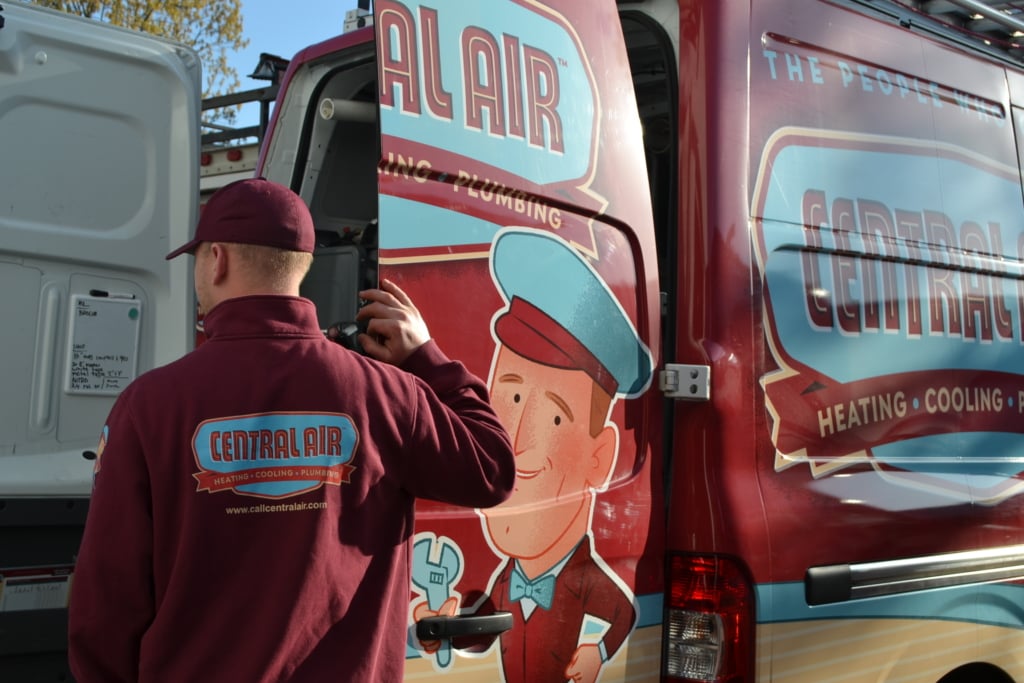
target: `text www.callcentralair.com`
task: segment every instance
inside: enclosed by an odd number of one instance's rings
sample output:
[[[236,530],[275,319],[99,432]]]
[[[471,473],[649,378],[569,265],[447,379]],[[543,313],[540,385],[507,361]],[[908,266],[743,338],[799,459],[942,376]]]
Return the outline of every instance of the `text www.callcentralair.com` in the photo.
[[[326,509],[326,502],[302,502],[300,503],[260,504],[243,507],[230,507],[224,509],[228,515],[237,515],[299,511]]]

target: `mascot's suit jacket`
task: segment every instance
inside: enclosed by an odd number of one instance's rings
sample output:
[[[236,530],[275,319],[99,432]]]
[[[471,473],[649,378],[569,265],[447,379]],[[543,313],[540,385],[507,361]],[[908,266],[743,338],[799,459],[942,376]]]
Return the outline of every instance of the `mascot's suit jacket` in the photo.
[[[500,639],[501,659],[507,683],[546,683],[566,680],[565,671],[579,642],[579,626],[587,613],[611,624],[602,639],[609,657],[617,651],[633,627],[635,613],[631,601],[594,560],[592,556],[590,538],[586,537],[577,548],[557,578],[550,610],[537,606],[526,620],[519,604],[511,602],[509,595],[513,561],[509,559],[494,584],[491,594],[496,610],[512,612],[514,621],[512,629],[502,634]]]

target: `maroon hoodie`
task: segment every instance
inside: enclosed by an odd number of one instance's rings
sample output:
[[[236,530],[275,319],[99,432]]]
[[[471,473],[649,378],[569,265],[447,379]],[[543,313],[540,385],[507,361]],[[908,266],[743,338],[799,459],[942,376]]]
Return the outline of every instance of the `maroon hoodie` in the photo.
[[[400,369],[362,357],[323,338],[312,302],[292,297],[254,296],[223,301],[204,320],[208,342],[178,361],[140,376],[118,399],[103,430],[90,509],[72,586],[69,637],[71,666],[78,683],[129,681],[312,682],[398,681],[402,676],[406,647],[411,539],[416,496],[471,507],[487,507],[505,500],[514,482],[514,459],[508,437],[490,406],[485,385],[460,363],[449,361],[432,341],[415,352]]]

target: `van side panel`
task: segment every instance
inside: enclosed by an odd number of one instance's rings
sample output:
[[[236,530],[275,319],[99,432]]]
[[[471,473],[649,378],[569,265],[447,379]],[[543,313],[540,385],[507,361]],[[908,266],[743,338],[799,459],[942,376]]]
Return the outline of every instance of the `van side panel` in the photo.
[[[1014,68],[934,40],[917,26],[854,2],[682,3],[681,85],[695,65],[707,66],[696,86],[683,86],[682,153],[704,161],[694,181],[710,189],[681,213],[699,216],[708,233],[710,257],[702,279],[718,284],[704,330],[680,332],[684,354],[688,335],[712,352],[714,418],[709,437],[722,451],[705,450],[704,473],[720,497],[670,533],[670,545],[742,557],[757,585],[758,667],[760,680],[831,681],[841,669],[844,681],[936,681],[963,664],[983,661],[1019,681],[1024,675],[1024,623],[1014,605],[1020,604],[1021,491],[1022,290],[1019,286],[1024,206],[1008,81],[1020,83]],[[993,583],[962,578],[971,571],[986,571]],[[688,510],[686,502],[673,500],[673,521]],[[702,269],[694,254],[680,254],[689,267]],[[676,482],[676,497],[690,493],[684,482]]]

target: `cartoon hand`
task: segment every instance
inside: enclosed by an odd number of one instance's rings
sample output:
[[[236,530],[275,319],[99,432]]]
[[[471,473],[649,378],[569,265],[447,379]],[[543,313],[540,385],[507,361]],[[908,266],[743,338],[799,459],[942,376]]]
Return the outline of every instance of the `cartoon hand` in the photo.
[[[595,683],[600,672],[602,664],[602,660],[599,646],[595,644],[585,644],[578,647],[565,671],[566,677],[576,683]]]
[[[458,608],[459,598],[454,596],[444,601],[438,610],[431,610],[428,603],[424,601],[416,605],[413,610],[413,619],[417,622],[427,617],[438,616],[455,616]],[[420,641],[425,652],[429,654],[435,654],[440,648],[442,641],[437,640],[427,641]]]

